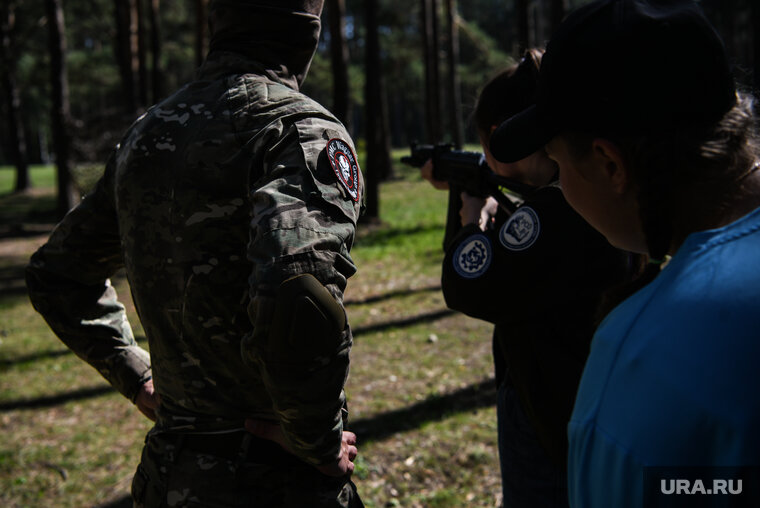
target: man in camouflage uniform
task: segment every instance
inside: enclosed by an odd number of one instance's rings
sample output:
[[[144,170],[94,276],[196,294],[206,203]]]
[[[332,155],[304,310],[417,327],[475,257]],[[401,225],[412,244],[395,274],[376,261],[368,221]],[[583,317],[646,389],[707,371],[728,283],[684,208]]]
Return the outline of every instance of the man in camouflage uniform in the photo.
[[[129,130],[109,160],[96,189],[56,227],[48,242],[35,253],[26,272],[31,301],[58,336],[156,423],[149,435],[131,488],[135,506],[362,506],[350,477],[356,452],[354,434],[344,430],[346,410],[343,388],[347,375],[352,337],[341,302],[347,280],[356,270],[349,254],[361,205],[363,187],[354,148],[343,126],[327,110],[298,92],[317,45],[322,1],[215,0],[210,7],[211,50],[196,79],[148,111]],[[149,341],[150,354],[137,345],[109,278],[124,266],[135,304]]]

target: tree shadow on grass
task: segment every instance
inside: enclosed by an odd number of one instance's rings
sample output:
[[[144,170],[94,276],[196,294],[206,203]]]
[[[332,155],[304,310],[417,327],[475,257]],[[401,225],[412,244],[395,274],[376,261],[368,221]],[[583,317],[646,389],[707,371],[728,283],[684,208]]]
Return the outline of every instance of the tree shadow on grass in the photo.
[[[7,367],[23,365],[36,362],[42,360],[56,358],[73,354],[71,350],[67,349],[61,349],[59,350],[54,350],[38,352],[9,359],[0,359],[0,368],[7,368]]]
[[[0,256],[0,304],[5,299],[27,298],[28,291],[26,286],[25,271],[30,258],[26,256]],[[112,282],[126,279],[126,271],[122,268],[109,278]]]
[[[0,367],[9,367],[23,365],[43,360],[56,358],[74,354],[70,349],[61,349],[55,350],[41,351],[29,354],[6,359],[0,358]],[[147,337],[139,335],[134,337],[138,344],[144,346],[147,344]]]
[[[58,221],[56,210],[56,199],[54,193],[33,192],[28,192],[0,195],[0,239],[9,238],[19,238],[42,234],[50,231]]]
[[[49,234],[57,222],[55,194],[51,192],[44,192],[38,189],[33,189],[27,192],[6,194],[0,195],[0,239],[3,243],[3,253],[0,257],[0,298],[14,298],[26,295],[24,272],[30,254],[27,250],[32,248],[26,239]],[[19,245],[14,244],[14,240],[19,240]]]
[[[367,247],[392,243],[397,237],[410,236],[432,232],[443,232],[444,228],[439,224],[433,224],[402,228],[387,228],[383,227],[369,228],[366,232],[359,229],[355,246],[363,247]]]
[[[348,298],[344,302],[345,306],[369,304],[391,299],[398,297],[427,292],[437,292],[441,291],[441,284],[429,286],[392,291],[378,295],[374,295],[359,299]]]
[[[0,259],[0,300],[7,298],[16,298],[26,296],[27,290],[25,280],[25,268],[28,261],[20,258],[18,259],[13,259],[14,264],[10,265],[6,265],[4,259]]]
[[[413,316],[355,328],[352,329],[353,336],[356,337],[370,333],[380,332],[389,329],[406,327],[421,323],[434,321],[446,317],[457,314],[457,311],[445,309],[423,313]]]
[[[362,443],[377,441],[387,438],[397,433],[416,429],[429,422],[441,420],[452,414],[488,407],[496,404],[497,393],[495,381],[491,379],[486,379],[480,382],[448,394],[432,396],[418,403],[392,411],[382,413],[376,416],[349,422],[351,431],[360,436]]]
[[[114,388],[109,385],[101,385],[99,386],[91,387],[74,390],[65,393],[28,399],[21,399],[0,403],[0,412],[23,409],[38,409],[62,405],[71,401],[87,399],[107,394],[113,392]]]

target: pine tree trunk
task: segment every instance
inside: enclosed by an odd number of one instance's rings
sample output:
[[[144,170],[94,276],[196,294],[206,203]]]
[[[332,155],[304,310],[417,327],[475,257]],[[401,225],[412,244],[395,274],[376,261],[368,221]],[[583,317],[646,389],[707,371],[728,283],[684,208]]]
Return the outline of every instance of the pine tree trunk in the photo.
[[[330,30],[330,40],[331,62],[333,77],[333,112],[346,127],[351,133],[350,105],[351,107],[348,70],[349,62],[349,56],[345,33],[345,0],[329,0],[328,10]]]
[[[135,0],[134,12],[136,27],[136,38],[138,69],[138,95],[140,105],[144,107],[148,105],[148,73],[145,29],[143,19],[143,0]]]
[[[125,112],[130,114],[135,112],[137,108],[137,102],[135,92],[135,79],[132,68],[132,57],[130,39],[130,9],[129,2],[124,0],[114,1],[114,16],[116,27],[116,40],[114,45],[116,58],[120,72],[124,100],[123,104]]]
[[[551,32],[550,36],[554,34],[557,28],[561,23],[565,15],[566,9],[566,0],[551,0],[551,21],[550,26]]]
[[[515,12],[517,27],[517,46],[518,54],[521,55],[530,47],[529,26],[528,7],[528,0],[515,0]]]
[[[367,207],[363,221],[376,222],[380,220],[379,183],[384,178],[388,178],[391,174],[387,113],[384,105],[382,75],[377,18],[378,0],[369,0],[365,3],[366,15],[366,78],[365,87],[367,152],[365,174],[366,184]]]
[[[423,39],[423,50],[425,65],[425,103],[426,133],[428,143],[435,143],[441,141],[442,133],[440,114],[441,105],[440,100],[440,83],[438,59],[439,55],[437,9],[437,0],[422,0],[421,19]]]
[[[52,130],[57,169],[57,215],[62,218],[80,200],[71,176],[70,149],[70,108],[65,57],[66,51],[64,18],[61,0],[45,0],[48,30],[49,30],[48,41],[51,63],[51,73],[52,109],[51,114]]]
[[[433,97],[430,95],[432,75],[431,70],[431,32],[432,30],[430,22],[430,0],[421,0],[420,5],[420,15],[421,39],[423,52],[424,72],[425,127],[426,142],[431,143],[435,142],[433,133],[434,129],[434,119]]]
[[[13,48],[13,43],[12,39],[15,25],[14,6],[4,2],[0,6],[0,37],[2,41],[2,47],[0,55],[0,66],[3,70],[2,84],[7,105],[11,157],[16,167],[16,181],[14,189],[17,193],[29,189],[29,176],[27,151],[25,134],[22,120],[20,95],[16,79],[16,63]]]
[[[433,76],[431,93],[433,97],[435,116],[434,133],[436,141],[441,141],[443,137],[442,92],[440,62],[440,48],[441,48],[439,8],[440,4],[439,0],[431,0],[432,51],[431,54],[432,76]]]
[[[462,114],[461,92],[459,75],[458,71],[459,53],[457,14],[456,0],[446,0],[446,5],[448,36],[447,38],[448,48],[448,69],[449,109],[452,135],[453,141],[457,148],[461,148],[464,142],[464,128]]]
[[[753,82],[755,95],[758,99],[756,108],[760,113],[760,6],[755,0],[751,5],[752,26],[753,52]]]
[[[140,0],[127,0],[129,8],[128,19],[129,35],[128,39],[129,43],[129,58],[130,76],[132,80],[133,94],[133,98],[136,108],[143,104],[142,98],[143,92],[141,84],[140,54],[139,13],[139,4]]]
[[[196,66],[200,67],[204,60],[208,51],[208,17],[207,12],[208,4],[208,0],[196,0],[195,4],[196,6]]]
[[[152,95],[152,102],[156,104],[163,96],[163,73],[161,67],[161,53],[162,47],[161,40],[160,9],[160,0],[150,0],[150,5],[149,14],[151,30],[151,46],[152,64],[151,73]]]

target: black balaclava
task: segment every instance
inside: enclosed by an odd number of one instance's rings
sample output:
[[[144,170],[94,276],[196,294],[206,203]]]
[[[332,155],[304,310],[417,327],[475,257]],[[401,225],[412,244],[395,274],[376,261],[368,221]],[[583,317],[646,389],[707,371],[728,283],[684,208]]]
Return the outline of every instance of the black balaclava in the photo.
[[[240,54],[260,64],[266,69],[276,74],[279,79],[298,89],[306,76],[318,43],[321,25],[320,20],[324,0],[285,0],[277,1],[255,0],[212,0],[209,13],[210,41],[209,54],[218,51],[227,51]]]

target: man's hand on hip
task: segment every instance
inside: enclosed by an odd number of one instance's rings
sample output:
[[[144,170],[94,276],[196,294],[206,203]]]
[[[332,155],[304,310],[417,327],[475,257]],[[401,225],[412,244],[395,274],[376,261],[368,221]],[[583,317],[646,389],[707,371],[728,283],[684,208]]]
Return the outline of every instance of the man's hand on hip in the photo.
[[[325,475],[339,477],[352,474],[354,470],[354,461],[358,453],[356,445],[357,439],[354,433],[347,431],[343,431],[341,446],[341,450],[338,458],[333,462],[314,467]],[[245,423],[246,430],[255,436],[273,441],[279,444],[282,448],[291,453],[293,453],[286,441],[281,427],[277,424],[268,421],[257,419],[248,419]]]

